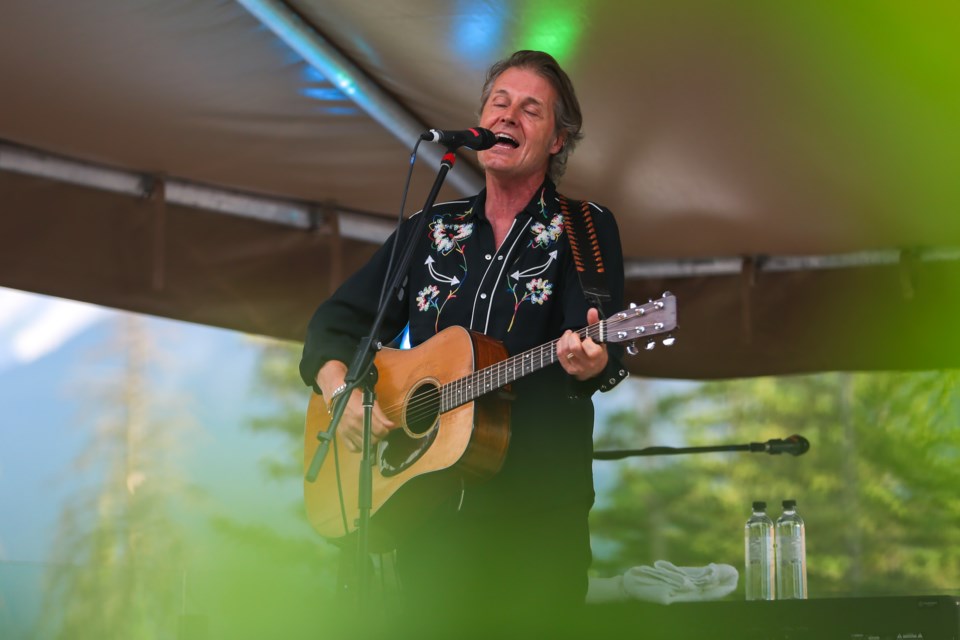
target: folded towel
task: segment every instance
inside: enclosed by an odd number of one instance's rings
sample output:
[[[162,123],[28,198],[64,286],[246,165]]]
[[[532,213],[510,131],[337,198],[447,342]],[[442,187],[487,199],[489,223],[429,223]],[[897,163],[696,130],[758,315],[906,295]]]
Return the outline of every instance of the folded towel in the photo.
[[[586,602],[605,602],[635,599],[666,604],[673,602],[710,600],[722,598],[735,590],[738,580],[738,571],[730,565],[712,563],[704,567],[678,567],[667,561],[661,560],[655,562],[653,567],[647,566],[633,567],[621,576],[610,578],[591,578]]]

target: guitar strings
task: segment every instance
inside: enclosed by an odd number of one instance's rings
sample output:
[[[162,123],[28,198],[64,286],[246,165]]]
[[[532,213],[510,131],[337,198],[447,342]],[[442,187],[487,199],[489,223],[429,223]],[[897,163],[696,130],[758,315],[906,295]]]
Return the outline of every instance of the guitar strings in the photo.
[[[409,403],[407,413],[408,423],[428,418],[433,415],[444,412],[511,382],[526,374],[516,375],[516,369],[519,364],[522,372],[527,365],[522,361],[539,351],[539,366],[533,366],[531,373],[556,361],[556,348],[557,340],[509,358],[456,380],[425,392]],[[581,337],[599,338],[601,331],[599,323],[578,331]],[[449,407],[443,405],[443,399],[464,393],[468,398]],[[398,411],[404,406],[401,402],[387,408],[385,411]],[[504,383],[496,384],[488,381],[495,379],[498,383],[501,378],[505,378]],[[472,381],[481,381],[474,386],[481,391],[475,392]],[[441,399],[439,406],[436,399],[439,395]],[[549,355],[545,364],[544,355]]]
[[[499,362],[425,392],[407,404],[406,420],[408,424],[429,418],[461,405],[509,383],[527,374],[516,375],[517,365],[522,371],[526,365],[523,360],[530,360],[531,373],[556,362],[556,347],[558,340],[550,342]],[[581,338],[599,339],[602,334],[601,322],[577,331]],[[462,394],[468,397],[448,407],[444,406],[443,400]],[[397,412],[403,409],[405,403],[401,401],[383,409],[386,413]],[[539,356],[539,367],[531,358],[534,354]],[[492,378],[498,382],[502,377],[505,382],[493,385]],[[546,363],[543,356],[549,356]]]
[[[543,361],[545,354],[553,353],[546,364],[551,364],[555,359],[555,349],[556,341],[545,344],[518,355],[504,360],[474,372],[456,380],[446,383],[423,394],[408,404],[407,416],[415,419],[427,417],[431,414],[438,395],[442,398],[461,394],[469,396],[475,393],[475,389],[482,389],[481,393],[476,393],[475,397],[508,383],[513,380],[507,380],[502,384],[487,387],[483,380],[488,380],[495,375],[497,380],[503,377],[509,377],[506,372],[510,365],[520,361],[534,353],[539,351],[540,367],[544,366]],[[398,411],[403,408],[404,402],[399,402],[389,407],[384,411]],[[445,407],[441,405],[441,413],[454,407]],[[469,397],[455,406],[473,399]]]
[[[407,411],[404,416],[408,424],[431,418],[435,420],[438,415],[488,393],[526,375],[556,362],[556,346],[559,339],[501,361],[453,381],[426,390],[406,405]],[[576,332],[583,339],[590,337],[601,343],[610,341],[603,336],[608,324],[612,324],[614,329],[623,321],[629,318],[625,315],[618,314],[614,318],[591,325]],[[386,408],[385,412],[400,412],[406,404],[402,401]],[[643,314],[645,310],[641,308],[630,315],[630,319]],[[519,364],[521,374],[516,376],[516,369]],[[529,362],[530,372],[524,371]],[[539,363],[530,356],[538,356]],[[631,324],[631,330],[637,330],[636,326]]]

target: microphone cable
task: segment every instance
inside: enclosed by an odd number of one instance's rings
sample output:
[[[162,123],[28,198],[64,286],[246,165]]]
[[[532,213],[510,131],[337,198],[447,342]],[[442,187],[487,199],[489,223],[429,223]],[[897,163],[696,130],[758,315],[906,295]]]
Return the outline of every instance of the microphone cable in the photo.
[[[404,211],[419,146],[423,140],[418,138],[411,152],[408,169],[402,192],[401,202],[395,230],[393,235],[394,241],[392,245],[388,263],[388,269],[383,282],[379,302],[381,307],[388,292],[389,283],[392,281],[396,250],[399,239],[399,232],[404,220]]]

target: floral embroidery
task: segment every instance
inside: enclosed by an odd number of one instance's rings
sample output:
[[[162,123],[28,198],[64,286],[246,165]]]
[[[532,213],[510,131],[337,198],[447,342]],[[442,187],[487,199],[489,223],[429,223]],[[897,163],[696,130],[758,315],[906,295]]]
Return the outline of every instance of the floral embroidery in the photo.
[[[509,289],[513,293],[515,301],[514,312],[507,330],[508,332],[512,330],[517,314],[517,312],[522,303],[529,300],[533,304],[541,305],[548,300],[552,294],[553,284],[547,280],[542,278],[534,278],[526,282],[525,287],[527,291],[521,298],[517,299],[516,285],[511,285]]]
[[[442,303],[437,302],[441,291],[436,285],[430,285],[421,291],[417,299],[419,311],[426,311],[432,307],[436,310],[435,329],[439,330],[439,318],[448,301],[454,299],[467,274],[467,263],[463,241],[469,238],[472,234],[474,226],[472,222],[462,222],[471,216],[472,208],[460,215],[449,216],[437,215],[430,224],[429,234],[434,250],[444,257],[455,251],[460,254],[460,265],[461,277],[439,271],[432,256],[428,256],[425,262],[430,278],[439,283],[441,287],[448,289]],[[454,266],[446,261],[445,266]]]
[[[541,222],[535,222],[530,226],[530,230],[534,237],[530,245],[532,247],[548,248],[555,243],[563,231],[564,219],[563,214],[558,214],[553,216],[548,226]]]
[[[443,255],[447,255],[453,250],[459,247],[460,241],[467,239],[472,235],[473,227],[473,223],[453,224],[444,223],[442,216],[436,216],[430,224],[432,242],[435,250],[439,251]]]
[[[434,285],[428,285],[420,291],[417,297],[417,303],[418,309],[422,312],[428,311],[431,307],[439,309],[436,300],[440,293],[438,287]]]
[[[530,301],[535,304],[541,305],[548,300],[552,292],[553,284],[546,280],[541,278],[535,278],[526,283],[526,288],[530,293],[525,298],[529,297]]]

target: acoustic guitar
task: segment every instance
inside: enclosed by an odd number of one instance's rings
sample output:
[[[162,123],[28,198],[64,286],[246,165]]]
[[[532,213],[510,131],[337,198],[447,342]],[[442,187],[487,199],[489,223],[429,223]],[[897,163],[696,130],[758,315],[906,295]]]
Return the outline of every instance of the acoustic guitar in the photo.
[[[509,404],[499,392],[508,391],[510,383],[556,362],[556,340],[508,358],[499,341],[461,327],[448,327],[417,347],[407,350],[384,348],[374,357],[379,376],[374,390],[381,408],[397,426],[376,446],[372,477],[371,548],[390,549],[393,536],[421,513],[460,489],[462,483],[489,478],[501,468],[509,442]],[[351,452],[337,434],[314,482],[304,481],[305,506],[310,523],[323,536],[334,541],[355,532],[359,515],[358,499],[361,453]],[[582,340],[589,336],[596,343],[629,343],[628,352],[636,353],[636,341],[672,331],[676,326],[676,298],[668,293],[661,298],[628,309],[578,331]],[[313,392],[309,402],[305,428],[304,469],[308,469],[319,443],[318,434],[325,433],[331,420],[323,397]]]

